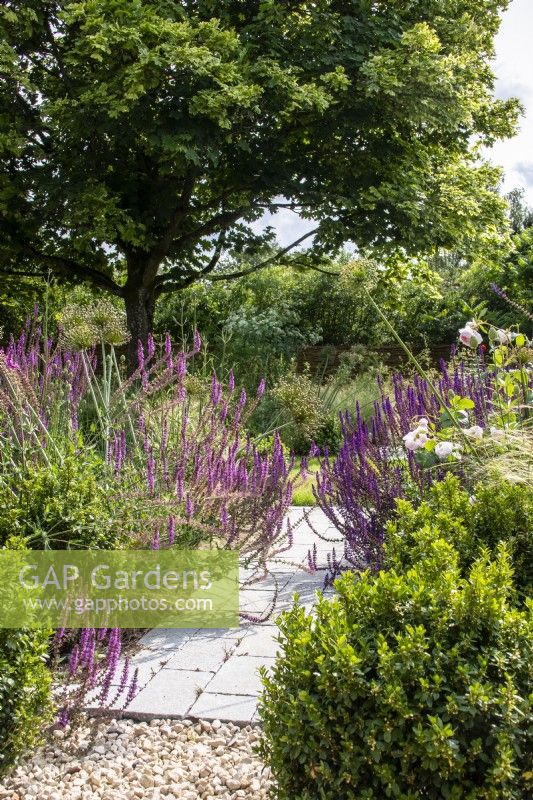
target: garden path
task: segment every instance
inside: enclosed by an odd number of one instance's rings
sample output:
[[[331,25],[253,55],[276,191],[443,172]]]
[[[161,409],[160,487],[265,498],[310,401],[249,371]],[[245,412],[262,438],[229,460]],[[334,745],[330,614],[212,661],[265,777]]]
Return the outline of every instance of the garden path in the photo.
[[[309,573],[305,571],[308,550],[316,544],[318,568],[325,566],[327,555],[335,545],[318,537],[302,516],[302,508],[292,508],[288,515],[295,528],[292,548],[268,563],[270,575],[261,581],[248,586],[240,591],[240,607],[242,612],[259,617],[265,616],[272,604],[277,582],[278,592],[275,611],[265,623],[253,624],[243,620],[237,629],[153,629],[141,638],[137,652],[132,657],[132,668],[138,668],[140,690],[125,711],[119,708],[124,704],[120,697],[110,711],[111,715],[142,719],[161,718],[185,718],[224,721],[245,724],[257,721],[257,700],[261,686],[258,670],[261,665],[267,668],[273,664],[277,649],[275,616],[290,606],[295,592],[299,594],[300,600],[309,610],[313,607],[316,590],[323,587],[324,572]],[[309,512],[313,528],[330,539],[338,539],[339,535],[320,509],[314,508]],[[337,552],[342,554],[342,543],[336,545]],[[241,579],[247,578],[242,570]]]

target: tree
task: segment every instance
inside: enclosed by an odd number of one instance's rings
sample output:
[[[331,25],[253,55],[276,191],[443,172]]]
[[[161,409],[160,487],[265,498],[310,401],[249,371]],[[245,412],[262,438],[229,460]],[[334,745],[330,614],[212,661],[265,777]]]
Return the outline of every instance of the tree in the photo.
[[[519,234],[529,228],[533,227],[533,209],[528,206],[524,198],[524,190],[515,188],[505,196],[509,206],[509,215],[513,234]]]
[[[13,273],[53,271],[66,280],[86,281],[124,299],[134,354],[137,338],[145,339],[151,327],[156,299],[206,276],[219,280],[221,259],[228,248],[253,254],[269,237],[255,233],[253,224],[266,212],[289,207],[314,224],[313,254],[330,251],[350,240],[360,248],[401,248],[406,252],[457,247],[480,232],[496,235],[504,208],[495,191],[500,173],[478,159],[478,148],[512,133],[518,111],[516,102],[493,100],[490,58],[504,0],[318,0],[314,2],[267,0],[83,0],[76,2],[5,0],[1,8],[0,162],[1,269]]]

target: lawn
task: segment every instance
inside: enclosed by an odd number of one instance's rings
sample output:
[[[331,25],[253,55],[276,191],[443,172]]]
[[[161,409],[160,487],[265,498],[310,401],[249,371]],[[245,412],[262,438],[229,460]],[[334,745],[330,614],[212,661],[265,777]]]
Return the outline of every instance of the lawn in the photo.
[[[310,458],[308,464],[308,474],[304,481],[300,483],[294,491],[292,502],[294,506],[311,506],[316,505],[316,503],[312,488],[315,482],[315,475],[319,470],[320,466],[318,458]],[[291,479],[297,478],[300,472],[301,458],[297,458],[295,464],[290,474]]]

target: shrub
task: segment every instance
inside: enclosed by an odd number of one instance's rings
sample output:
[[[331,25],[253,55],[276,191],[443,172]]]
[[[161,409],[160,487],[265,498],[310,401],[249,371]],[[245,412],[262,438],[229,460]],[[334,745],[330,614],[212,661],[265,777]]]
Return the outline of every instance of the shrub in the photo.
[[[50,685],[50,675],[45,664],[49,633],[43,630],[3,629],[0,633],[0,775],[10,768],[24,751],[35,744],[45,723],[51,719]]]
[[[261,751],[277,780],[279,800],[381,800],[386,797],[401,800],[523,800],[531,787],[531,765],[528,759],[528,703],[533,635],[530,615],[510,607],[511,569],[504,545],[492,563],[485,553],[473,566],[466,580],[461,577],[454,549],[442,540],[435,540],[425,559],[402,574],[394,570],[355,577],[348,573],[337,581],[338,597],[333,600],[319,599],[315,619],[297,605],[280,619],[282,656],[277,660],[269,678],[263,673],[264,691],[260,706],[265,736]]]
[[[272,389],[271,394],[277,406],[278,415],[277,424],[283,424],[282,435],[284,442],[288,447],[299,455],[306,454],[312,441],[320,435],[325,423],[323,406],[321,401],[319,388],[307,374],[287,373]]]
[[[61,463],[50,463],[44,467],[30,462],[19,467],[8,477],[4,477],[3,499],[0,508],[0,547],[12,534],[25,540],[32,549],[58,549],[113,548],[118,542],[117,527],[114,523],[113,500],[105,480],[103,466],[99,460],[82,454],[66,456]]]
[[[456,548],[462,570],[466,572],[483,547],[488,547],[494,550],[501,541],[507,542],[511,554],[515,585],[520,595],[531,595],[533,587],[533,490],[529,487],[502,482],[495,485],[477,484],[472,496],[462,488],[457,477],[449,474],[444,480],[436,483],[430,489],[426,500],[417,507],[408,501],[399,499],[397,503],[396,517],[386,526],[386,566],[401,570],[411,566],[425,557],[437,534]]]
[[[515,485],[501,481],[498,485],[478,484],[475,489],[474,524],[476,535],[480,541],[493,548],[500,538],[508,541],[512,554],[515,583],[519,591],[529,596],[533,596],[533,488],[529,485]]]

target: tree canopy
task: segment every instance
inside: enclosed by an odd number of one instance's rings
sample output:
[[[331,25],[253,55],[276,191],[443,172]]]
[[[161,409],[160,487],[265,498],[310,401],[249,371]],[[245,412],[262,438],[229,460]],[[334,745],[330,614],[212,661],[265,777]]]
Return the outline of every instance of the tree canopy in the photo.
[[[6,0],[0,8],[2,85],[0,89],[0,266],[4,272],[52,271],[69,280],[85,280],[124,299],[133,340],[145,337],[151,326],[155,301],[161,293],[178,290],[205,276],[220,277],[220,260],[226,250],[260,252],[266,237],[257,233],[257,222],[266,211],[287,206],[314,223],[313,252],[331,251],[350,240],[359,248],[400,248],[409,253],[462,245],[471,237],[494,233],[503,217],[503,205],[496,193],[499,172],[478,158],[479,147],[512,133],[518,111],[517,103],[493,99],[492,46],[506,0],[222,0],[82,0],[71,2]]]

